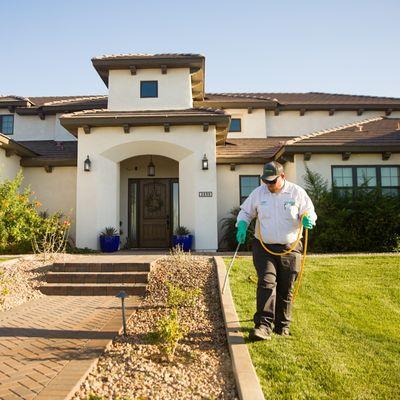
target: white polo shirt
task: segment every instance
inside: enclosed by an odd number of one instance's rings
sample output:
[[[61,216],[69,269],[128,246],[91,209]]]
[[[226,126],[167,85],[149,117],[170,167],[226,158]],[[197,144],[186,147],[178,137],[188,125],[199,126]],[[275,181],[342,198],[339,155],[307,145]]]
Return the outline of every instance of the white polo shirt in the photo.
[[[285,180],[283,188],[277,193],[271,193],[265,183],[256,188],[242,204],[237,218],[237,222],[243,220],[249,224],[253,218],[258,217],[256,224],[255,237],[259,239],[258,234],[258,225],[260,220],[262,239],[265,243],[284,244],[292,243],[296,240],[298,233],[298,229],[301,215],[306,212],[314,225],[317,218],[312,201],[304,189],[295,184]]]

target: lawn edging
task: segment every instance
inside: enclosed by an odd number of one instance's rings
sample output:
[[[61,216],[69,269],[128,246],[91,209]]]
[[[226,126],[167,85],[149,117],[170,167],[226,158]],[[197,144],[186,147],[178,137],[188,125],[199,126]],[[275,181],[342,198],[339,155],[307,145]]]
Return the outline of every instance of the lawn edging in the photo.
[[[214,259],[216,265],[221,305],[225,326],[228,345],[233,367],[233,371],[240,400],[265,400],[257,374],[251,360],[251,358],[241,330],[239,319],[234,305],[229,284],[226,285],[224,294],[222,294],[222,289],[227,269],[224,261],[222,257],[216,256]]]

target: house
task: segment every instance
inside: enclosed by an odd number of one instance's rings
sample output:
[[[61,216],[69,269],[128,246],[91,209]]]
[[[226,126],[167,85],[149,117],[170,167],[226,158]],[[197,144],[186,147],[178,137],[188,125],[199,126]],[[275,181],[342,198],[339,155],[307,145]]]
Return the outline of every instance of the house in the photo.
[[[22,168],[26,184],[30,184],[46,210],[72,212],[73,223],[72,234],[78,247],[98,248],[98,235],[106,226],[121,227],[123,242],[130,248],[167,248],[170,244],[173,231],[179,224],[188,227],[195,235],[194,248],[200,251],[212,251],[219,248],[219,223],[233,207],[237,207],[260,182],[259,178],[264,162],[277,159],[284,164],[288,180],[302,184],[306,165],[326,178],[329,184],[347,190],[367,180],[370,186],[382,186],[387,193],[399,194],[400,148],[400,98],[394,98],[318,93],[205,93],[205,57],[195,54],[173,54],[144,55],[128,54],[96,57],[92,59],[93,66],[108,89],[107,96],[49,97],[0,96],[0,179],[11,178]]]

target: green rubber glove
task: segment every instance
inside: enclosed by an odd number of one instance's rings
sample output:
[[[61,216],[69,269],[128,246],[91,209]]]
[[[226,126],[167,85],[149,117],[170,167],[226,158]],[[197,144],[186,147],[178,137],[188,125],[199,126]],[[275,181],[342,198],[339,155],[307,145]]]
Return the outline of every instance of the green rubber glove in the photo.
[[[245,221],[241,220],[238,223],[237,227],[237,231],[236,238],[237,242],[241,244],[244,244],[246,239],[247,224]]]
[[[311,219],[308,215],[304,215],[302,219],[302,224],[304,228],[311,229],[313,228],[313,225]]]

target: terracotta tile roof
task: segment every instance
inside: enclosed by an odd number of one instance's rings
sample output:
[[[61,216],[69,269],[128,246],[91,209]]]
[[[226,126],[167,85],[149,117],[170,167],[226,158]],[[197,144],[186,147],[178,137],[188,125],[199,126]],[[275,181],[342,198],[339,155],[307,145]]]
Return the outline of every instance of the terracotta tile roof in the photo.
[[[107,100],[107,95],[90,95],[84,96],[80,96],[56,96],[34,97],[28,97],[31,102],[37,107],[52,105],[63,105],[75,103],[89,104],[96,101],[101,100]]]
[[[38,154],[37,159],[57,159],[76,160],[77,156],[77,141],[65,141],[43,140],[39,140],[35,141],[17,141],[17,143],[25,147]]]
[[[302,150],[307,151],[318,150],[331,152],[339,150],[366,151],[373,151],[377,152],[388,151],[400,151],[400,118],[377,117],[375,118],[327,130],[320,131],[292,139],[287,141],[285,149],[291,152],[301,151]]]
[[[294,93],[266,92],[253,92],[251,93],[207,93],[205,97],[205,101],[224,101],[222,100],[231,101],[241,99],[245,102],[254,100],[255,99],[266,99],[278,101],[280,105],[364,105],[368,104],[373,105],[383,105],[400,104],[400,98],[385,97],[342,94],[336,94],[316,92]]]
[[[239,139],[227,139],[226,144],[225,145],[217,146],[217,159],[218,163],[248,162],[259,163],[263,163],[273,159],[280,151],[283,147],[286,141],[292,137],[270,137],[268,138],[261,138],[253,139],[249,138]]]
[[[106,60],[129,59],[134,58],[139,59],[143,59],[164,58],[175,58],[179,59],[186,58],[201,57],[205,57],[201,54],[187,53],[171,53],[149,54],[136,54],[132,53],[130,54],[115,54],[98,56],[91,59],[94,60]]]

